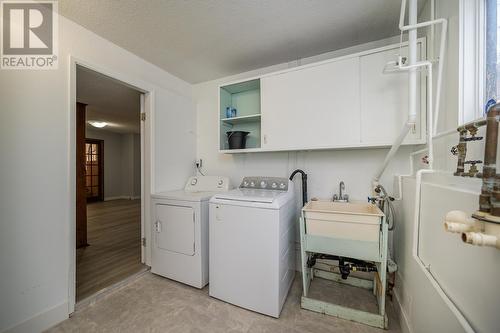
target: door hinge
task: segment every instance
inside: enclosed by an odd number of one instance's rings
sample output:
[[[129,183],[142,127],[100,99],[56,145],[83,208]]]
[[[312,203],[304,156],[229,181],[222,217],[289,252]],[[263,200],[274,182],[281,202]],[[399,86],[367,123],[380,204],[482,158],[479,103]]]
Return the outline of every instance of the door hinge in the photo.
[[[160,221],[156,221],[154,224],[155,230],[158,233],[162,232],[161,231],[161,226]]]
[[[140,115],[141,121],[145,121],[146,119],[146,114],[147,113],[144,112],[140,113]]]
[[[144,248],[146,245],[146,238],[144,237],[142,238],[141,239],[141,243]]]

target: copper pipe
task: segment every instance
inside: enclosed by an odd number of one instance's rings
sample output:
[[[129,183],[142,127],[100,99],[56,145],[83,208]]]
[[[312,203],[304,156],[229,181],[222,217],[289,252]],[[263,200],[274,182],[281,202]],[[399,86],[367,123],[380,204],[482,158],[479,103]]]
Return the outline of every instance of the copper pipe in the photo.
[[[500,217],[500,174],[497,174],[496,176],[494,189],[490,200],[491,204],[491,214],[494,216]]]
[[[475,135],[475,131],[477,131],[477,128],[484,126],[487,122],[487,119],[481,119],[481,120],[470,122],[463,125],[457,128],[457,131],[462,132],[460,131],[466,130],[471,131],[471,135]]]
[[[464,163],[466,158],[467,146],[466,138],[468,130],[464,127],[456,129],[459,131],[460,135],[459,139],[459,143],[457,147],[458,149],[457,169],[454,175],[457,176],[462,176],[464,173]]]
[[[487,117],[485,148],[483,172],[483,182],[479,199],[480,211],[490,213],[495,216],[500,216],[500,197],[498,193],[492,196],[495,188],[498,190],[499,188],[497,183],[498,179],[496,173],[496,163],[498,139],[498,128],[500,112],[500,103],[497,103],[488,110]]]

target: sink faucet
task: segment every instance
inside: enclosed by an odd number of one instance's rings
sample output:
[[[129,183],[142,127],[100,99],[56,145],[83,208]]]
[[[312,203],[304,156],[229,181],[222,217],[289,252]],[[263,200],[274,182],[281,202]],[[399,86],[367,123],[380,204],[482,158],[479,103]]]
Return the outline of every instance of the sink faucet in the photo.
[[[337,194],[334,194],[333,199],[334,202],[348,202],[349,197],[347,194],[343,194],[343,193],[345,190],[345,184],[342,180],[339,184],[339,193],[338,197]]]

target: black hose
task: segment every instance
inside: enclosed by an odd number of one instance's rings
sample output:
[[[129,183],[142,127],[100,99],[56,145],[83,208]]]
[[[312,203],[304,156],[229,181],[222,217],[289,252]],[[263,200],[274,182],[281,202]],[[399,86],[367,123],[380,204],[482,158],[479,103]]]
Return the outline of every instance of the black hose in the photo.
[[[307,175],[303,170],[299,169],[293,171],[289,179],[292,180],[297,173],[299,173],[301,174],[302,182],[302,196],[303,206],[307,203],[308,199],[307,198]]]
[[[316,264],[316,259],[323,259],[334,260],[339,262],[338,266],[342,279],[347,279],[351,271],[376,272],[377,270],[376,266],[372,263],[357,259],[326,254],[314,253],[308,258],[307,265],[308,269],[312,267]]]

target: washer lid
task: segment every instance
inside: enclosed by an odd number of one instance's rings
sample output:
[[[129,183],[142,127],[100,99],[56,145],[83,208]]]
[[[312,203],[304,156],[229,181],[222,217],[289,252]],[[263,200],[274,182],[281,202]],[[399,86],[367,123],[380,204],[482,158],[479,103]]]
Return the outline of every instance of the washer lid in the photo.
[[[286,192],[276,190],[265,190],[253,189],[240,188],[224,193],[217,193],[214,197],[215,199],[236,201],[245,202],[271,203],[279,196],[285,194]]]
[[[173,191],[155,193],[150,197],[157,199],[165,199],[176,200],[196,202],[205,201],[209,200],[216,192],[212,191],[204,191],[196,192],[181,190]]]

